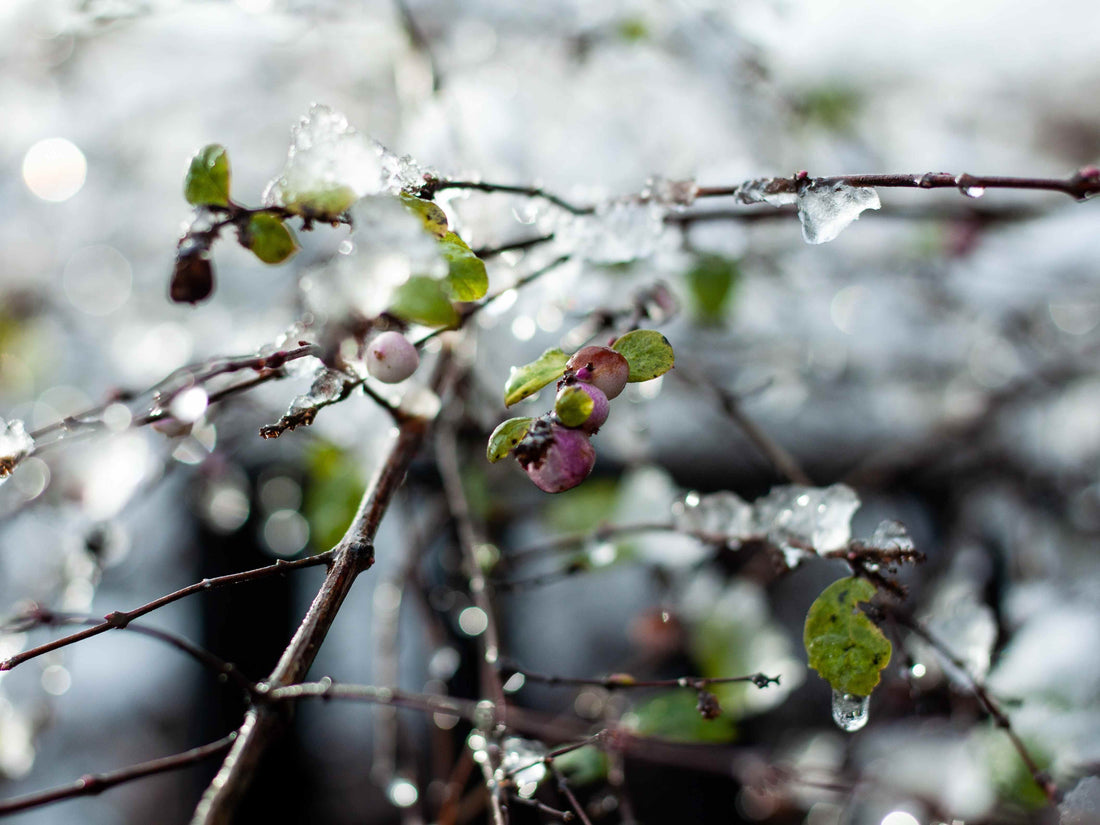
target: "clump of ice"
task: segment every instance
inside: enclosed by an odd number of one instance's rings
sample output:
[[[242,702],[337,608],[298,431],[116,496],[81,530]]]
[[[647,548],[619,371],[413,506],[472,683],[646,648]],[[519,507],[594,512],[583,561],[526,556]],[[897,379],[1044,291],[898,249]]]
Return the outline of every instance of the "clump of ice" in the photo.
[[[680,180],[671,180],[656,176],[649,179],[641,194],[643,199],[655,202],[663,206],[677,210],[681,210],[694,204],[697,196],[699,187],[694,179]]]
[[[764,535],[783,550],[789,566],[795,566],[803,556],[813,551],[824,552],[840,549],[847,545],[851,537],[851,517],[861,504],[854,490],[842,483],[823,488],[818,488],[795,485],[778,486],[754,504],[755,531]]]
[[[727,536],[727,541],[737,541],[749,536],[752,532],[754,523],[752,506],[730,491],[721,491],[703,495],[693,492],[689,493],[672,505],[672,522],[678,529],[688,532]]]
[[[557,242],[575,256],[595,263],[608,264],[624,263],[652,255],[672,237],[664,221],[670,208],[655,200],[641,202],[635,199],[602,201],[591,214],[573,214],[561,211],[546,224],[548,229],[554,232]]]
[[[546,766],[543,760],[547,753],[547,749],[542,743],[517,737],[507,737],[502,742],[503,756],[500,764],[505,772],[511,773],[518,793],[521,797],[527,799],[533,796],[539,784],[546,775]]]
[[[410,156],[398,157],[378,142],[353,128],[344,115],[324,105],[314,104],[294,128],[285,166],[280,174],[267,185],[262,200],[266,206],[281,206],[304,215],[325,218],[340,215],[361,197],[385,192],[394,193],[414,188],[423,182],[423,171]]]
[[[25,430],[24,421],[17,419],[9,421],[0,420],[0,483],[7,479],[17,465],[33,451],[35,444],[34,440]]]
[[[738,187],[736,196],[742,203],[749,204],[765,203],[777,207],[794,205],[797,201],[797,194],[792,191],[769,191],[776,188],[776,180],[767,178],[750,181]]]
[[[870,538],[866,543],[870,546],[878,549],[896,552],[910,552],[915,550],[915,545],[904,524],[893,520],[884,520],[878,525]]]
[[[804,240],[811,244],[820,244],[833,240],[866,209],[878,209],[882,206],[877,192],[874,188],[848,186],[842,183],[826,183],[813,181],[800,191],[797,197],[798,214],[801,223]]]

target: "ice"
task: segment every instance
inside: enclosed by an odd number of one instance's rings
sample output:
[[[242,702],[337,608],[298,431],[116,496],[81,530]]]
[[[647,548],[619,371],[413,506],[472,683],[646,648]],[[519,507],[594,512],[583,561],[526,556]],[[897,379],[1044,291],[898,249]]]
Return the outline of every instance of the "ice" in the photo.
[[[867,543],[870,547],[895,552],[910,552],[914,550],[915,546],[906,528],[902,523],[892,520],[884,520],[877,527]]]
[[[501,766],[506,772],[516,771],[512,775],[519,795],[526,799],[531,797],[546,774],[546,766],[542,761],[547,753],[547,748],[541,743],[516,737],[508,737],[502,741],[503,755]]]
[[[410,156],[398,157],[378,142],[354,129],[344,115],[324,105],[314,104],[294,128],[285,166],[279,176],[269,183],[263,195],[263,203],[268,206],[282,206],[306,214],[334,216],[343,212],[359,198],[384,192],[395,193],[423,184],[423,172]]]
[[[811,244],[825,243],[834,239],[866,209],[879,209],[881,205],[877,190],[864,187],[852,187],[842,183],[824,183],[813,181],[802,189],[797,198],[798,212],[805,241]]]
[[[794,205],[797,201],[797,193],[790,191],[768,191],[777,188],[776,179],[764,178],[750,181],[738,187],[736,196],[742,203],[749,204],[765,203],[778,208],[778,207]]]
[[[653,177],[648,180],[642,192],[642,197],[672,209],[680,210],[694,204],[698,191],[698,186],[695,180],[670,180],[660,177]]]
[[[764,534],[784,551],[789,565],[794,566],[806,553],[836,550],[846,546],[851,537],[851,517],[860,505],[859,498],[851,488],[841,483],[825,488],[816,488],[797,485],[788,485],[775,488],[766,496],[756,501],[754,505],[755,532]]]
[[[546,228],[553,231],[558,241],[575,255],[596,263],[608,264],[623,263],[652,255],[672,236],[665,222],[668,211],[667,207],[655,201],[641,202],[631,199],[606,201],[598,205],[592,214],[577,215],[561,212],[546,224]]]
[[[843,730],[850,733],[860,730],[867,724],[869,716],[869,696],[859,696],[833,690],[831,704],[833,721]]]
[[[318,374],[307,393],[300,395],[294,399],[288,410],[289,415],[302,412],[335,401],[343,392],[346,376],[339,371],[327,369],[323,369]]]
[[[33,451],[35,444],[34,440],[25,430],[24,421],[17,419],[9,421],[0,420],[0,484],[9,477],[16,466]]]
[[[1068,793],[1058,808],[1059,812],[1059,825],[1090,825],[1100,820],[1100,778],[1089,776],[1081,779],[1073,789]]]
[[[672,511],[672,521],[677,528],[686,532],[700,532],[710,534],[727,536],[729,540],[736,542],[750,535],[753,529],[753,508],[734,493],[727,491],[702,495],[692,492],[673,504]]]

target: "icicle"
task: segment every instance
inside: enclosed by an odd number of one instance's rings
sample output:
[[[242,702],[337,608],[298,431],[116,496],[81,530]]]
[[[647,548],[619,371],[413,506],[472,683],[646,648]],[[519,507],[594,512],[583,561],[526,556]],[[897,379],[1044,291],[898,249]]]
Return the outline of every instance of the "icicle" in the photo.
[[[832,694],[832,714],[834,722],[843,730],[850,733],[860,730],[867,724],[869,716],[869,696],[858,696],[834,690]]]

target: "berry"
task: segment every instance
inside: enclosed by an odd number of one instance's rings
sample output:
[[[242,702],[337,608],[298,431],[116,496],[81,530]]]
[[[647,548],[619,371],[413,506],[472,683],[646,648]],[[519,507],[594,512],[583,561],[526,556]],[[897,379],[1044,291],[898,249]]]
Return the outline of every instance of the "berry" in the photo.
[[[398,383],[410,377],[417,369],[419,362],[419,355],[415,347],[400,333],[393,331],[380,333],[369,345],[366,356],[367,370],[371,376],[385,383]]]
[[[590,435],[594,434],[607,419],[609,412],[609,403],[607,397],[601,389],[593,384],[576,380],[572,382],[565,382],[559,391],[559,398],[562,391],[570,387],[574,387],[586,393],[593,400],[593,408],[588,418],[582,423],[577,428]]]
[[[542,419],[532,424],[527,436],[516,449],[515,455],[534,484],[545,492],[552,493],[562,492],[577,486],[590,474],[595,462],[595,452],[586,433],[579,429],[569,429]]]
[[[628,380],[630,369],[626,358],[611,348],[600,346],[587,346],[575,353],[566,364],[567,373],[572,372],[580,382],[593,385],[601,390],[608,399],[613,399],[621,393]]]

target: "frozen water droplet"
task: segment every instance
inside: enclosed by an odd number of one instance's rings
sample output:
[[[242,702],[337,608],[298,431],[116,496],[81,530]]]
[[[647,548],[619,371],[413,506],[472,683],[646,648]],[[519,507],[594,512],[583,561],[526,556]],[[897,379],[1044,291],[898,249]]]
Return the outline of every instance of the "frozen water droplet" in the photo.
[[[542,743],[515,737],[508,737],[501,742],[504,753],[500,766],[507,772],[515,771],[512,775],[519,795],[525,799],[531,797],[546,774],[546,766],[542,761],[547,753],[547,749]]]
[[[0,420],[0,483],[7,479],[18,464],[32,452],[35,446],[34,440],[25,430],[24,421],[17,419],[6,421]]]
[[[680,210],[692,205],[695,201],[698,191],[698,184],[693,180],[683,180],[677,181],[669,180],[659,177],[653,177],[648,180],[642,192],[643,198],[652,200],[671,209]]]
[[[797,199],[799,216],[802,226],[804,240],[811,244],[820,244],[833,240],[866,209],[879,209],[881,205],[877,190],[864,187],[852,187],[842,183],[828,184],[813,182],[800,191]]]
[[[869,545],[879,549],[897,552],[912,552],[915,548],[914,544],[906,528],[902,523],[892,520],[884,520],[876,528],[868,542]]]
[[[703,495],[692,492],[672,505],[672,520],[677,529],[689,532],[700,532],[727,536],[731,539],[741,539],[751,534],[753,526],[753,508],[734,493],[727,491],[722,491],[711,494]]]
[[[850,733],[860,730],[866,725],[869,717],[869,696],[859,696],[834,690],[832,694],[832,714],[834,722],[843,730]]]
[[[975,199],[982,197],[985,192],[985,187],[977,186],[970,186],[963,189],[963,194],[967,197]]]

